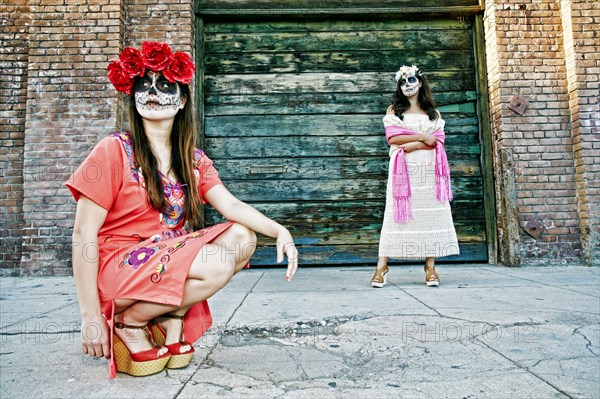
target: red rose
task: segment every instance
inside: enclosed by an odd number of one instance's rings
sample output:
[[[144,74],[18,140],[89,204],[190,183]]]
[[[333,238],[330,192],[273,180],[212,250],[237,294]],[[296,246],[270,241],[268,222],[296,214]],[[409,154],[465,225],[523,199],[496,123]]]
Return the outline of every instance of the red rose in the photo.
[[[181,52],[177,52],[172,55],[173,60],[163,71],[164,77],[170,82],[174,82],[176,81],[183,84],[188,84],[193,76],[195,70],[195,66],[188,54]]]
[[[117,61],[111,61],[108,66],[108,77],[111,83],[112,83],[116,90],[124,93],[130,96],[133,85],[133,80],[129,74],[125,71],[121,62]]]
[[[125,47],[119,56],[123,69],[131,78],[135,78],[137,76],[143,77],[145,72],[144,67],[144,61],[141,54],[139,50],[131,47]]]
[[[170,64],[172,59],[172,52],[168,44],[157,42],[144,42],[142,45],[141,51],[145,67],[155,72],[160,72]]]

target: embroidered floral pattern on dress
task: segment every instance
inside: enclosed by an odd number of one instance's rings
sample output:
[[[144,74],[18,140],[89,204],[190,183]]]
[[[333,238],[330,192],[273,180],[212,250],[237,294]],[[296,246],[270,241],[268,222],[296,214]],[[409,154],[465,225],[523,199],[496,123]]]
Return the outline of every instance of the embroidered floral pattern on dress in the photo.
[[[166,199],[169,204],[165,212],[160,215],[160,221],[161,225],[169,229],[175,229],[183,222],[184,216],[184,209],[185,195],[184,190],[185,184],[180,184],[172,181],[162,173],[160,173],[164,189],[164,194]],[[118,138],[123,144],[128,157],[129,163],[133,178],[145,188],[143,174],[140,168],[135,167],[131,139],[127,133],[122,132],[112,134]],[[195,149],[193,162],[196,181],[199,182],[200,174],[198,169],[203,153],[200,149]]]
[[[214,225],[202,230],[190,233],[185,230],[176,230],[173,237],[177,237],[187,233],[187,235],[184,239],[171,245],[161,257],[154,273],[150,276],[150,280],[154,283],[160,282],[164,273],[168,270],[168,265],[173,254],[186,245],[187,242],[196,238],[204,236]],[[167,244],[159,243],[162,239],[161,235],[157,234],[150,238],[151,242],[157,245],[143,247],[134,250],[124,256],[124,261],[117,267],[121,268],[128,265],[133,267],[136,271],[144,264],[148,263],[155,254],[160,250],[167,248]],[[162,236],[166,239],[171,239],[170,234],[164,234],[170,232],[163,232]]]
[[[159,242],[164,239],[170,239],[178,237],[185,234],[189,234],[191,232],[188,230],[183,229],[179,230],[169,230],[163,231],[150,237],[150,240],[155,244]]]
[[[201,230],[190,234],[183,240],[176,243],[171,247],[167,249],[166,253],[160,258],[159,263],[156,268],[156,272],[152,274],[150,278],[153,283],[157,283],[161,281],[163,274],[167,271],[171,256],[181,248],[184,247],[187,242],[198,237],[203,236],[206,232],[205,230]]]
[[[134,162],[133,152],[130,138],[128,134],[124,132],[113,133],[112,136],[118,138],[123,144],[129,161],[130,167],[132,173],[132,177],[145,188],[145,184],[143,180],[143,175],[141,169],[136,168]]]
[[[131,265],[135,269],[139,268],[142,264],[146,263],[151,256],[156,252],[156,248],[151,247],[149,248],[143,247],[130,253],[128,258],[125,261],[125,263]]]
[[[170,205],[169,205],[164,213],[160,215],[160,220],[162,225],[170,229],[173,229],[180,225],[183,219],[184,213],[184,207],[185,196],[182,187],[184,185],[174,184],[164,176],[162,176],[165,196]]]
[[[140,268],[143,264],[147,263],[154,254],[159,250],[163,249],[167,246],[163,244],[159,244],[159,245],[143,247],[134,250],[125,255],[122,263],[117,267],[121,268],[125,266],[132,266],[136,270]]]

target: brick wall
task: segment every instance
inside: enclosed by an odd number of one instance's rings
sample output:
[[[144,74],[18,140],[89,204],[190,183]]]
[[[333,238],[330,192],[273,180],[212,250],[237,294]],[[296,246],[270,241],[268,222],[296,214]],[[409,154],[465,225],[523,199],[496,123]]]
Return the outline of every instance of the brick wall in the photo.
[[[577,201],[581,224],[582,256],[585,264],[600,264],[600,197],[599,193],[600,183],[600,121],[599,96],[600,57],[598,53],[598,31],[600,31],[600,4],[581,0],[562,1],[561,4],[564,38],[564,42],[572,133],[574,146],[574,155],[576,171]]]
[[[507,263],[546,264],[551,260],[555,263],[580,263],[582,258],[581,219],[582,213],[577,199],[576,164],[571,126],[572,120],[563,35],[563,18],[560,0],[542,0],[534,2],[510,1],[486,1],[485,23],[487,34],[488,68],[491,98],[492,128],[494,133],[499,181],[506,180],[504,174],[510,174],[515,192],[499,190],[501,204],[511,203],[510,194],[514,195],[515,212],[502,215],[501,226],[506,227],[516,217],[518,237],[508,237],[518,242],[518,253],[507,254],[514,259],[504,259]],[[514,95],[521,95],[529,100],[529,108],[522,117],[507,107]],[[546,232],[536,239],[525,233],[523,227],[533,218],[546,227]],[[505,168],[510,164],[511,170]]]
[[[114,93],[109,90],[105,73],[108,61],[117,55],[123,41],[122,10],[119,0],[46,0],[32,4],[29,49],[27,108],[25,128],[24,200],[23,207],[25,223],[21,263],[21,274],[63,275],[71,273],[70,258],[71,231],[74,215],[74,205],[64,186],[64,182],[97,141],[116,126],[116,103]]]
[[[142,42],[147,40],[162,41],[169,43],[174,51],[184,51],[193,54],[192,52],[195,47],[195,27],[194,0],[168,0],[159,2],[143,0],[129,0],[127,4],[127,19],[128,23],[126,32],[125,45],[139,48]]]
[[[168,0],[164,1],[130,0],[127,4],[127,20],[124,46],[131,46],[139,49],[144,41],[156,41],[167,42],[174,51],[182,51],[191,54],[195,54],[195,27],[194,0]],[[126,115],[127,109],[123,103],[121,119],[124,123],[120,128],[127,129]]]
[[[500,97],[502,83],[501,78],[502,74],[500,65],[501,57],[505,56],[500,38],[506,37],[502,27],[498,27],[496,23],[495,6],[488,1],[484,17],[486,54],[490,109],[490,120],[492,135],[493,166],[495,177],[496,216],[497,218],[499,258],[502,263],[511,266],[518,266],[520,262],[520,239],[516,201],[514,170],[512,163],[513,155],[512,150],[503,146],[503,128],[501,111],[503,98]]]
[[[142,0],[125,1],[121,0],[49,0],[42,3],[31,3],[28,48],[27,100],[19,102],[26,108],[24,148],[24,166],[21,175],[24,182],[22,206],[22,247],[16,230],[8,233],[22,251],[20,255],[20,274],[62,275],[71,273],[70,245],[75,206],[70,195],[63,185],[70,175],[97,142],[107,134],[127,125],[124,97],[117,94],[106,78],[106,67],[109,61],[116,58],[123,47],[129,45],[139,48],[143,40],[158,40],[170,42],[176,51],[195,52],[193,0],[151,2]],[[3,245],[3,256],[10,256],[11,251]],[[11,151],[19,151],[18,146],[10,145]]]
[[[0,24],[2,28],[0,32],[0,112],[0,185],[2,189],[0,193],[0,216],[1,220],[0,237],[0,275],[18,275],[21,256],[23,220],[23,180],[22,176],[26,107],[29,27],[30,21],[29,6],[25,0],[0,4]]]

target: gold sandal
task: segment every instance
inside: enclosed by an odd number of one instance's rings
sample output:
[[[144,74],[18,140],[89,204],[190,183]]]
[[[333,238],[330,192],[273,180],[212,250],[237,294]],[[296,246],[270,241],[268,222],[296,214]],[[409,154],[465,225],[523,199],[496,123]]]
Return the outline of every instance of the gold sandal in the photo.
[[[387,283],[387,275],[390,269],[386,266],[381,272],[377,267],[371,281],[371,284],[373,288],[380,288],[384,287]]]
[[[160,356],[161,347],[154,342],[152,334],[149,330],[147,324],[139,326],[130,325],[119,322],[114,322],[114,329],[142,329],[153,346],[151,349],[142,352],[132,353],[121,338],[114,331],[113,336],[114,353],[117,371],[134,376],[146,376],[158,373],[164,370],[171,357],[169,350]]]
[[[428,268],[425,264],[424,269],[426,273],[426,277],[425,278],[427,287],[428,286],[438,286],[440,281],[439,276],[435,269],[435,266],[431,267],[433,268]]]
[[[156,318],[155,318],[152,324],[152,330],[156,337],[157,342],[159,345],[163,345],[168,349],[171,354],[171,358],[165,368],[174,369],[183,368],[188,366],[193,358],[193,354],[195,351],[191,344],[184,340],[183,334],[184,332],[184,315],[165,314]],[[165,344],[166,338],[166,331],[158,324],[158,318],[179,319],[181,322],[181,330],[179,340],[179,342],[167,345]],[[188,350],[181,352],[182,346],[190,346]]]

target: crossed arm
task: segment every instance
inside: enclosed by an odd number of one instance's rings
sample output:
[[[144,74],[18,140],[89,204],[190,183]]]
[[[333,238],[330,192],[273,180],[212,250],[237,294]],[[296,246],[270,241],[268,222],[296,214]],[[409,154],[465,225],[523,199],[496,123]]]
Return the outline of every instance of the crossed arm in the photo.
[[[401,147],[407,152],[418,150],[430,150],[435,149],[436,139],[434,136],[430,135],[420,134],[414,135],[404,135],[393,137],[388,141],[391,146],[392,144],[397,145]],[[387,115],[394,115],[394,112],[390,105],[387,111]]]

